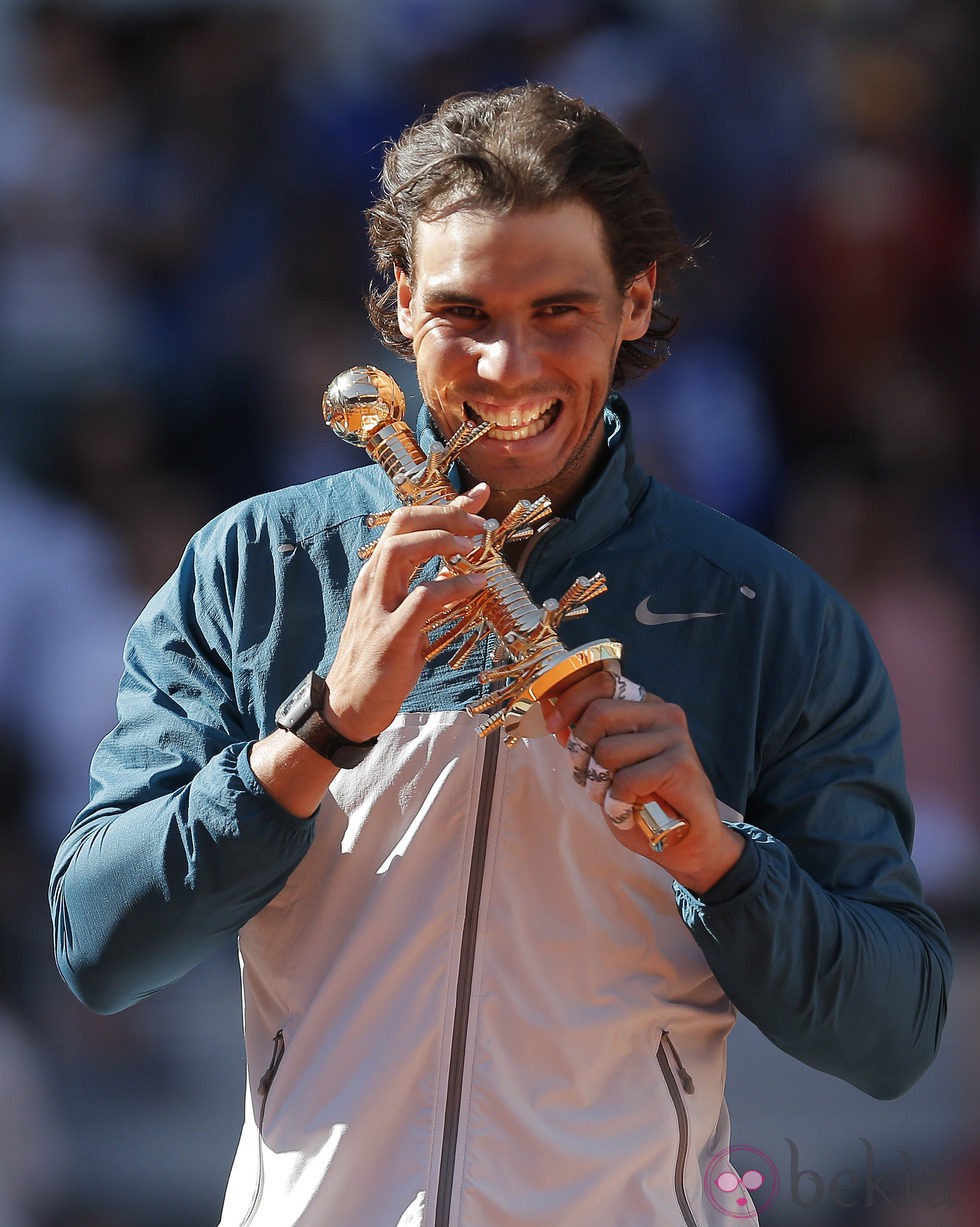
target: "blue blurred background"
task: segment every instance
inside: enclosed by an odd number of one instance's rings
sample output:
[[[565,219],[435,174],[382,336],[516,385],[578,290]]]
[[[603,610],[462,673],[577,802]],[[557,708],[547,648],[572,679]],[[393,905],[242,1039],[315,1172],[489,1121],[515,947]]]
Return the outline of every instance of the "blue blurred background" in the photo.
[[[935,1067],[904,1100],[880,1105],[779,1055],[744,1021],[735,1028],[730,1065],[736,1165],[764,1172],[765,1227],[975,1227],[980,1220],[980,1061],[973,1022],[980,1004],[980,754],[978,750],[978,517],[980,10],[971,0],[457,0],[279,0],[172,4],[165,0],[0,1],[0,826],[0,1227],[193,1227],[215,1222],[239,1126],[243,1091],[236,956],[232,948],[177,985],[119,1017],[96,1019],[75,1003],[54,973],[44,891],[53,850],[85,798],[89,755],[111,725],[123,634],[147,597],[170,573],[189,534],[239,497],[360,462],[320,424],[319,395],[337,371],[374,360],[411,385],[410,371],[377,347],[359,303],[371,275],[362,223],[385,138],[453,91],[546,79],[605,108],[641,139],[685,235],[709,240],[676,300],[684,321],[668,365],[630,393],[646,464],[656,475],[764,531],[808,560],[853,602],[870,625],[892,674],[902,711],[922,877],[954,936],[959,971],[945,1047]]]

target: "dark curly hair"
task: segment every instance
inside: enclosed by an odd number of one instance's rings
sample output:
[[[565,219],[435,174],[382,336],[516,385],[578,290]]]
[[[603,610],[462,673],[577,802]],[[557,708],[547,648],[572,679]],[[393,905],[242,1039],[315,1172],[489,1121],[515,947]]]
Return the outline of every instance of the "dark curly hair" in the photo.
[[[599,110],[546,85],[527,85],[494,92],[460,94],[445,101],[434,114],[411,125],[387,148],[380,179],[381,191],[367,214],[369,239],[382,285],[372,287],[366,298],[367,313],[386,346],[410,358],[413,346],[398,330],[394,270],[399,267],[412,279],[415,225],[468,207],[500,212],[545,207],[571,199],[582,199],[594,209],[602,222],[612,269],[623,292],[654,262],[658,268],[658,293],[649,329],[643,338],[623,343],[614,372],[615,385],[657,367],[667,356],[667,343],[676,330],[677,319],[662,310],[660,294],[674,270],[693,264],[693,248],[680,239],[671,213],[650,182],[648,166],[639,148]]]

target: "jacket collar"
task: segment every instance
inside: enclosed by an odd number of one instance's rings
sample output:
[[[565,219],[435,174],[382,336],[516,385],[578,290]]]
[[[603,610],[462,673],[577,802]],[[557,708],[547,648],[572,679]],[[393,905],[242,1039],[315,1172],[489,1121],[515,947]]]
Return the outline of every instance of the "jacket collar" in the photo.
[[[629,409],[621,397],[613,392],[605,405],[606,460],[596,479],[566,516],[556,516],[535,546],[535,560],[558,562],[600,543],[624,524],[649,486],[650,480],[637,464]],[[427,408],[423,405],[419,415],[417,433],[421,445],[427,453],[438,440]],[[449,476],[456,488],[460,488],[459,466],[455,466]]]

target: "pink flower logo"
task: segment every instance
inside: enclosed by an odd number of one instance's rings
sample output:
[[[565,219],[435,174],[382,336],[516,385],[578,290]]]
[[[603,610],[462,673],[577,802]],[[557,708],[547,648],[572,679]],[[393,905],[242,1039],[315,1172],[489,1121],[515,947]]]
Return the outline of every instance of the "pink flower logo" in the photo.
[[[704,1189],[709,1202],[725,1216],[734,1219],[753,1220],[758,1212],[766,1209],[774,1202],[779,1190],[779,1173],[773,1161],[762,1151],[750,1146],[734,1146],[715,1155],[709,1164],[704,1176]]]

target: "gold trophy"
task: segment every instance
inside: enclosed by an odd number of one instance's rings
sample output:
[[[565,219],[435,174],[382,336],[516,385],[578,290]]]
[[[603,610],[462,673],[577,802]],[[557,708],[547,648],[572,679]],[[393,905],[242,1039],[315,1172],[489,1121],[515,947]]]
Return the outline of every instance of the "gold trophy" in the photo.
[[[425,660],[430,660],[452,646],[456,647],[448,667],[460,668],[480,641],[495,633],[506,659],[480,674],[480,683],[496,687],[488,697],[466,709],[473,715],[492,713],[476,730],[481,738],[500,728],[509,747],[521,738],[546,735],[541,703],[575,681],[601,668],[619,674],[622,645],[614,640],[597,640],[569,651],[555,633],[560,621],[587,613],[586,601],[606,591],[605,576],[579,577],[563,596],[537,605],[501,553],[506,542],[528,539],[552,509],[546,496],[533,501],[521,500],[502,521],[488,519],[482,540],[467,554],[443,559],[448,571],[458,574],[480,571],[486,578],[485,587],[463,608],[457,607],[432,620],[428,628],[433,637]],[[445,504],[458,496],[447,475],[458,455],[492,427],[464,423],[444,445],[437,445],[427,457],[405,419],[405,397],[393,379],[378,368],[363,366],[344,371],[331,383],[323,397],[323,419],[343,441],[362,447],[390,478],[399,501],[407,505]],[[651,805],[633,805],[632,816],[656,853],[683,838],[688,824]],[[392,511],[368,516],[368,526],[382,526],[391,518]],[[373,543],[358,551],[364,560],[373,552]]]

